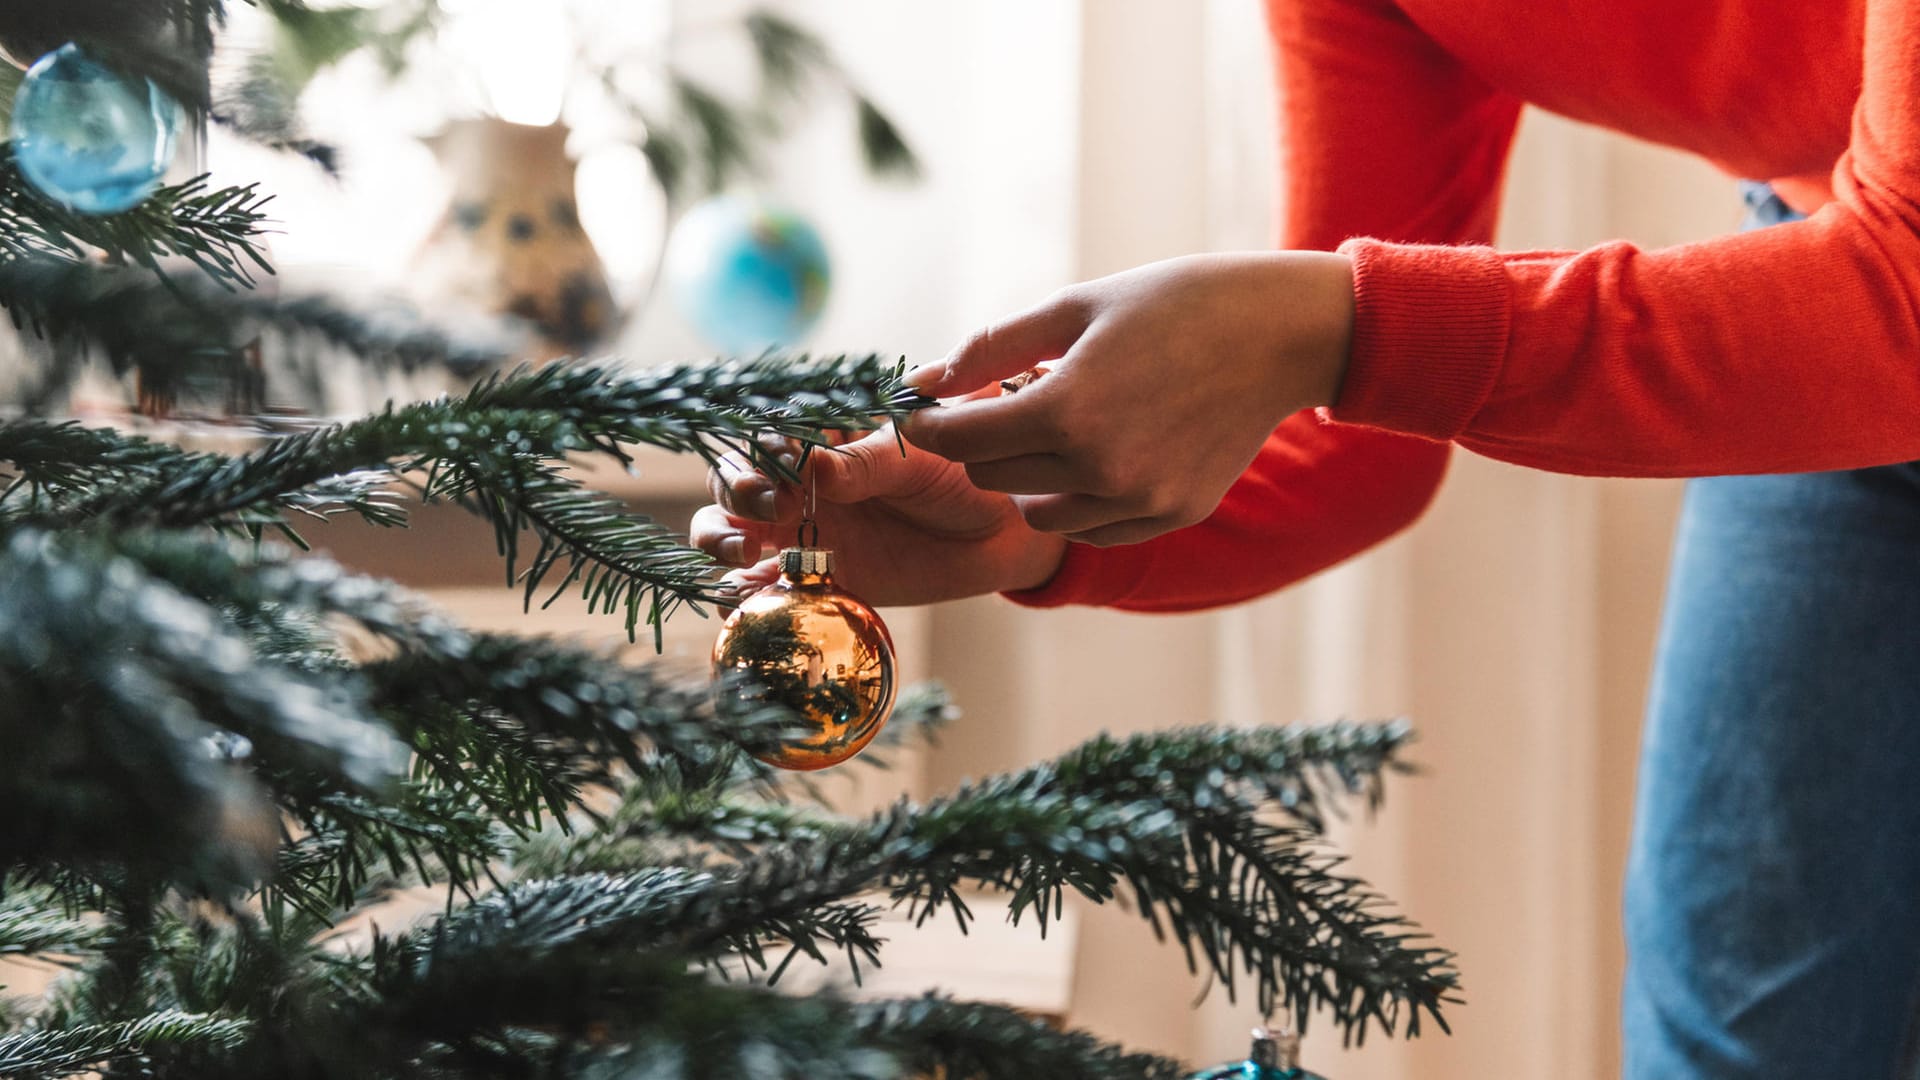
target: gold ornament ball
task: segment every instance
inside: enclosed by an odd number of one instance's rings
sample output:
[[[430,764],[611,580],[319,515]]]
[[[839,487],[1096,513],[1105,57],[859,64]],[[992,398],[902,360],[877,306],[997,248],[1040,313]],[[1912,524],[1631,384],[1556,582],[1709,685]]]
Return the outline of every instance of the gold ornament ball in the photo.
[[[776,767],[801,771],[822,769],[844,762],[858,753],[883,728],[896,696],[893,647],[885,625],[871,606],[833,584],[830,551],[802,546],[781,551],[781,578],[742,602],[722,627],[712,655],[717,676],[739,671],[752,677],[769,699],[789,707],[802,718],[807,734],[759,758]]]

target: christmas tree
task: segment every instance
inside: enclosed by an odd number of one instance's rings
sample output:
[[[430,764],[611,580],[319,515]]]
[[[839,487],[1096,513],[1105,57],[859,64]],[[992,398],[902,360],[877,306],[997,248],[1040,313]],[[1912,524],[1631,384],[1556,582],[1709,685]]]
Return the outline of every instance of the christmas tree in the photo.
[[[463,393],[267,436],[231,455],[49,417],[73,371],[94,361],[133,375],[156,408],[207,386],[251,402],[260,328],[389,362],[472,367],[502,358],[431,328],[362,318],[324,300],[259,297],[263,192],[196,181],[148,187],[125,209],[85,212],[35,180],[18,119],[0,167],[0,294],[32,362],[0,435],[7,482],[0,507],[0,957],[58,968],[51,990],[0,1010],[0,1075],[14,1077],[783,1076],[1178,1076],[1181,1067],[987,1004],[928,997],[884,1002],[780,988],[790,964],[829,964],[853,977],[884,959],[874,922],[887,906],[966,921],[968,890],[1004,891],[1015,919],[1041,934],[1069,895],[1134,906],[1152,932],[1178,943],[1199,975],[1302,1027],[1317,1015],[1355,1038],[1436,1023],[1457,982],[1450,964],[1324,848],[1324,815],[1339,801],[1376,799],[1409,738],[1400,724],[1286,728],[1189,727],[1090,742],[1058,758],[861,819],[833,815],[787,774],[761,764],[805,734],[806,716],[746,677],[693,685],[571,645],[460,629],[404,590],[299,552],[301,522],[347,518],[399,529],[416,502],[455,502],[492,524],[512,583],[533,603],[582,603],[644,634],[678,613],[728,604],[709,559],[582,482],[570,463],[651,446],[712,459],[728,451],[792,479],[761,435],[822,444],[932,404],[901,385],[897,359],[762,357],[635,371],[610,361],[500,367]],[[0,5],[0,43],[27,62],[74,43],[113,86],[157,87],[199,115],[323,162],[331,155],[270,109],[222,109],[206,75],[223,14],[218,0],[97,0],[79,5]],[[378,41],[357,11],[261,0],[321,51]],[[876,748],[917,738],[954,712],[935,688],[905,693]],[[417,923],[342,934],[398,890],[424,886],[444,901]],[[892,128],[862,99],[863,129],[897,144]]]

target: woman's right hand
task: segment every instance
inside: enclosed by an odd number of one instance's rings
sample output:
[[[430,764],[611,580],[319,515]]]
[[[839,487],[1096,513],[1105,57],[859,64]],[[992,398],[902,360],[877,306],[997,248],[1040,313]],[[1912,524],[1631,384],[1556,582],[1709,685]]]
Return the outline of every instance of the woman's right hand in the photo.
[[[834,576],[847,590],[876,605],[913,605],[1043,585],[1053,576],[1065,554],[1065,539],[1029,528],[1008,496],[975,488],[960,465],[902,443],[890,424],[853,442],[811,452],[802,481],[814,484],[814,514],[822,546],[836,551]],[[791,545],[796,537],[804,501],[803,487],[772,480],[731,455],[708,477],[713,503],[694,514],[690,530],[692,544],[721,562],[738,568],[723,579],[746,592],[770,582],[778,576],[777,559],[761,557],[766,548]],[[790,443],[777,449],[792,454]]]

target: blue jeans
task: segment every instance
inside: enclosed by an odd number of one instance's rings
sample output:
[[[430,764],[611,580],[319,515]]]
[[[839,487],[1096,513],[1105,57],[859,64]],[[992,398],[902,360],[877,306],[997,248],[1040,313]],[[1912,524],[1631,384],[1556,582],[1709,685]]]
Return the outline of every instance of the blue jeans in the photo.
[[[1689,483],[1677,537],[1643,746],[1625,909],[1629,961],[1624,994],[1625,1075],[1633,1080],[1888,1079],[1915,1077],[1912,1040],[1920,997],[1920,462],[1846,472],[1702,479]],[[1792,216],[1763,186],[1748,189],[1754,224],[1770,224]]]

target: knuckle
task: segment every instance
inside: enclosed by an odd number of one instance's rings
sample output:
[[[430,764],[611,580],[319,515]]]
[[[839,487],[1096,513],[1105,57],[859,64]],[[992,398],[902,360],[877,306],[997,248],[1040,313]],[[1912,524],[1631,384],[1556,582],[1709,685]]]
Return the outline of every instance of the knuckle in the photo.
[[[1050,403],[1045,407],[1036,409],[1029,422],[1040,438],[1060,452],[1070,454],[1091,448],[1084,436],[1085,426],[1078,420],[1077,411],[1069,406]]]
[[[1212,514],[1213,507],[1204,500],[1193,497],[1190,492],[1174,491],[1152,500],[1146,510],[1145,516],[1156,523],[1160,532],[1199,524]]]
[[[991,324],[974,329],[965,337],[956,353],[956,361],[976,363],[990,360],[995,328]]]
[[[1072,315],[1084,315],[1090,310],[1090,299],[1088,291],[1082,284],[1070,284],[1056,289],[1045,298],[1040,307],[1051,312]]]
[[[1087,480],[1092,494],[1110,498],[1125,494],[1131,472],[1123,464],[1110,458],[1096,456],[1089,461]]]

